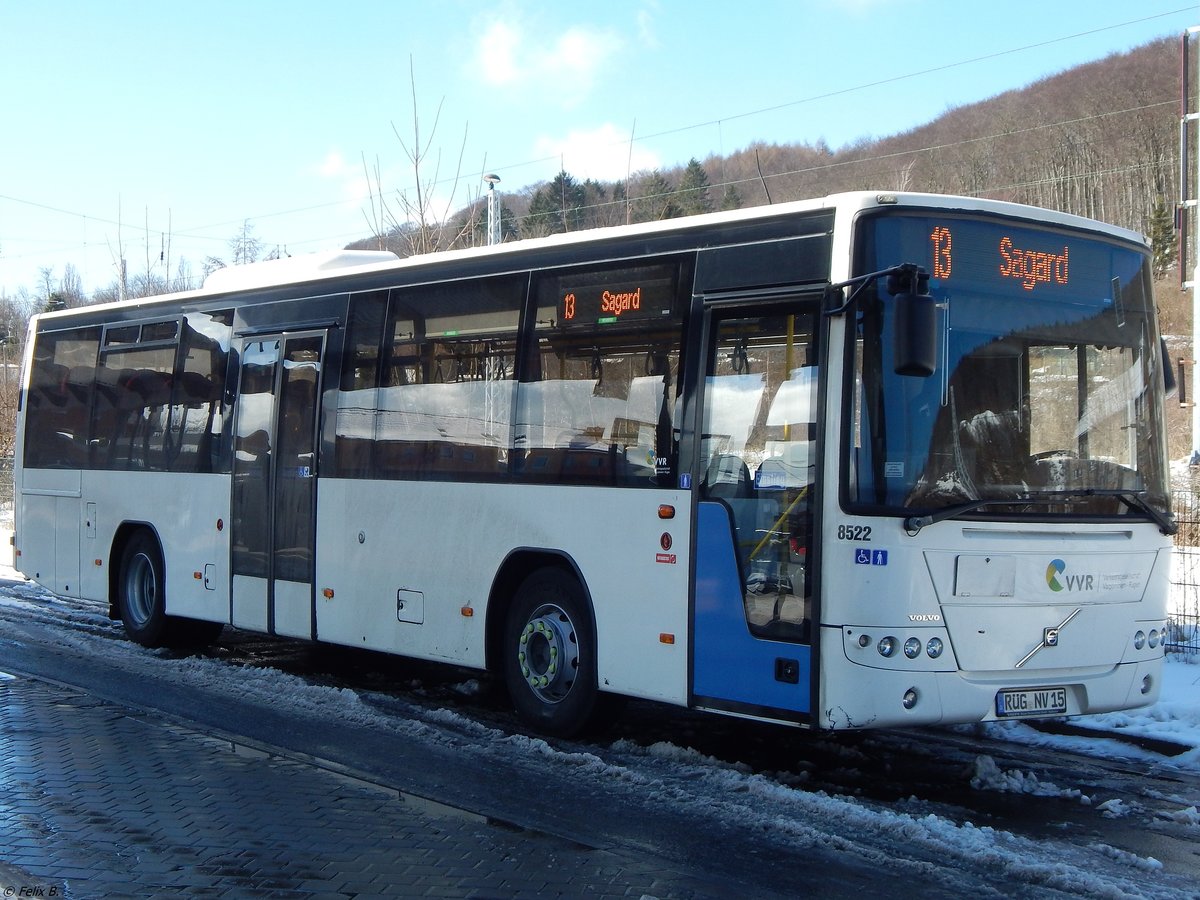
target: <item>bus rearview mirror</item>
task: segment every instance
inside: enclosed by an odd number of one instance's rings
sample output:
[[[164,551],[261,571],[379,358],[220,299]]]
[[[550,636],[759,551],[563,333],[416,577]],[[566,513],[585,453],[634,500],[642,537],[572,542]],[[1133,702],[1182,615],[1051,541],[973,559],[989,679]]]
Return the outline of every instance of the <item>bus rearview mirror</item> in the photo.
[[[936,369],[937,347],[937,301],[927,292],[928,275],[913,273],[909,278],[900,277],[895,284],[890,276],[888,287],[893,296],[894,312],[894,370],[898,375],[924,377],[932,376]]]

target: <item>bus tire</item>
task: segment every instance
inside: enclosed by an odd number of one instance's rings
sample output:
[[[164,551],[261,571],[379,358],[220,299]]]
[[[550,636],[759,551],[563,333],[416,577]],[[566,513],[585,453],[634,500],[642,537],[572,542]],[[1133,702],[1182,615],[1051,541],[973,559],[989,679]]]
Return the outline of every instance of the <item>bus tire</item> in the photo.
[[[132,535],[122,551],[117,583],[119,613],[128,636],[137,643],[149,647],[159,647],[167,644],[170,621],[165,612],[165,583],[162,553],[157,540],[150,531],[140,530]]]
[[[562,568],[547,567],[535,571],[522,582],[516,592],[506,620],[502,655],[504,680],[519,717],[538,732],[559,737],[572,737],[587,729],[594,719],[599,707],[595,643],[589,605],[579,581]]]

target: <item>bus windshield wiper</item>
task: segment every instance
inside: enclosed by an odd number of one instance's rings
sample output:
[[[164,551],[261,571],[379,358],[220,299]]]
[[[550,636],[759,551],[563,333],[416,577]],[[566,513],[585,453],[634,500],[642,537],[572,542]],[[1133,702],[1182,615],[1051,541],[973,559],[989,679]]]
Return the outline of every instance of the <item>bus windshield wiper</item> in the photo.
[[[926,515],[906,517],[903,522],[903,526],[907,534],[914,537],[925,527],[947,519],[951,519],[991,504],[1021,502],[1013,499],[999,500],[977,499],[940,508]]]
[[[1060,499],[1099,496],[1115,497],[1130,509],[1143,513],[1158,525],[1163,535],[1174,535],[1178,530],[1178,525],[1170,516],[1155,508],[1145,500],[1145,491],[1137,491],[1130,489],[1113,489],[1088,488],[1072,490],[1032,492],[1009,498],[977,499],[941,508],[925,515],[904,518],[903,526],[907,534],[915,537],[925,526],[956,517],[990,505],[1048,504]]]
[[[1047,497],[1064,496],[1074,496],[1085,497],[1096,496],[1117,498],[1128,508],[1144,514],[1158,525],[1161,532],[1165,535],[1174,535],[1178,530],[1178,525],[1172,517],[1155,508],[1145,499],[1146,491],[1116,488],[1111,489],[1097,488],[1046,492]]]

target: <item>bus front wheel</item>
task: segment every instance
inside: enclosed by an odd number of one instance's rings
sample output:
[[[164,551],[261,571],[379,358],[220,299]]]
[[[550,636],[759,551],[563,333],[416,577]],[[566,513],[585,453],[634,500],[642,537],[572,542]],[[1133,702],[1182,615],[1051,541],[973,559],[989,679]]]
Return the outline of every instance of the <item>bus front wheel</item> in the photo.
[[[122,553],[118,578],[118,595],[121,618],[127,633],[133,641],[148,647],[157,647],[166,643],[169,621],[165,611],[165,584],[162,554],[157,541],[149,532],[143,530],[135,533],[126,544]]]
[[[518,588],[506,620],[503,660],[505,682],[518,715],[527,723],[542,733],[570,738],[586,729],[597,712],[598,702],[595,644],[588,602],[577,579],[563,569],[543,568],[529,575]]]

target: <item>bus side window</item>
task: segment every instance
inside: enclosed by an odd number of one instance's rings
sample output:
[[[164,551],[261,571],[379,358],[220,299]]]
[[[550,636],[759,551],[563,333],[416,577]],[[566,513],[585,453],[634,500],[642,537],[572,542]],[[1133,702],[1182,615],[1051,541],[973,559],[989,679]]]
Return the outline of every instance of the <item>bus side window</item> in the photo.
[[[165,426],[166,461],[171,471],[196,472],[220,471],[222,467],[220,440],[226,414],[224,396],[232,329],[232,311],[193,313],[185,315],[179,361],[172,388],[170,414]]]
[[[517,448],[524,451],[517,474],[526,479],[554,483],[631,486],[652,486],[671,483],[675,437],[671,419],[679,360],[678,349],[646,351],[644,335],[581,335],[564,339],[544,333],[539,342],[541,379],[518,385]],[[675,335],[658,333],[652,337],[666,345]]]
[[[37,336],[28,399],[24,464],[32,468],[82,468],[86,466],[89,431],[88,407],[93,393],[94,377],[93,371],[99,346],[100,328],[86,328],[56,333],[42,333]]]
[[[168,469],[165,448],[176,350],[176,346],[134,347],[102,353],[97,379],[106,387],[92,411],[92,440],[90,465],[95,468],[164,470]]]
[[[344,347],[341,380],[336,417],[336,430],[333,471],[337,477],[370,477],[373,444],[375,440],[376,399],[379,376],[379,358],[387,307],[388,290],[351,295],[349,321]]]
[[[673,262],[657,262],[638,267],[608,266],[544,275],[536,281],[537,312],[533,346],[518,389],[514,441],[514,474],[521,479],[549,483],[650,487],[674,485],[678,437],[671,417],[679,396],[682,324],[677,297],[677,268]],[[609,316],[594,301],[605,292],[626,300]]]
[[[507,479],[517,332],[526,279],[522,276],[403,288],[353,297],[337,414],[336,470],[343,477],[488,481]]]

